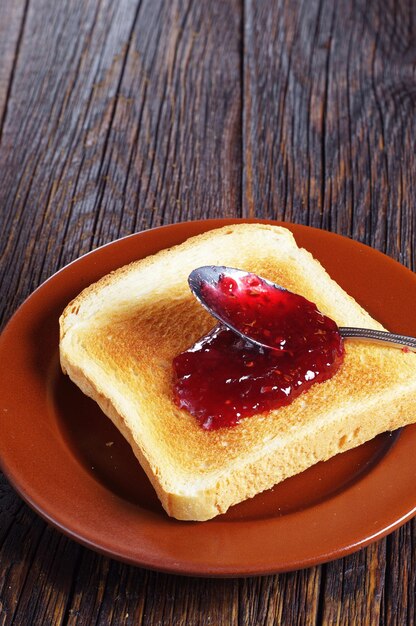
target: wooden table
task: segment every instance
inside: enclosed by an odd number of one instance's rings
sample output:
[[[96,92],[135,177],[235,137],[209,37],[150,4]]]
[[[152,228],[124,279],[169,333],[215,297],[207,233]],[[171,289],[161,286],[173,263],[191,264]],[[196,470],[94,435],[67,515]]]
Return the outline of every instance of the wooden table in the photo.
[[[0,0],[0,120],[1,320],[3,325],[33,289],[61,267],[91,249],[122,236],[158,225],[210,217],[253,217],[278,219],[311,225],[337,232],[378,248],[410,268],[415,269],[416,133],[415,40],[416,16],[412,2],[401,0],[240,0],[188,1],[132,0]],[[414,624],[416,620],[416,526],[414,520],[377,543],[347,558],[294,573],[246,579],[196,579],[147,571],[99,556],[52,529],[24,504],[2,476],[0,484],[0,624],[227,624]]]

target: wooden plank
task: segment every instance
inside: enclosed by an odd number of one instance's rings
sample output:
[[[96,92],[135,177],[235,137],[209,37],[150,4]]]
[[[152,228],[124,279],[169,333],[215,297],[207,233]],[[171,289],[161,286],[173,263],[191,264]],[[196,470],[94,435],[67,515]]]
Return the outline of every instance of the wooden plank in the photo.
[[[383,598],[385,578],[387,572],[385,555],[386,547],[386,539],[373,544],[368,548],[339,561],[332,562],[325,566],[324,570],[322,597],[323,597],[322,614],[322,624],[334,624],[347,625],[353,623],[358,623],[382,624],[384,619],[383,606]]]
[[[34,287],[65,263],[101,243],[149,226],[180,219],[239,214],[241,198],[241,91],[240,78],[241,10],[238,2],[222,3],[86,0],[65,3],[31,0],[8,101],[0,147],[0,167],[3,178],[0,194],[2,238],[0,242],[3,324]],[[220,580],[200,599],[200,584],[196,580],[151,573],[100,557],[58,534],[21,503],[3,477],[7,498],[0,498],[0,563],[6,564],[0,577],[0,624],[15,623],[91,624],[124,623],[168,623],[199,623],[201,610],[218,617],[228,605],[228,584]],[[237,616],[236,601],[230,613]],[[166,586],[171,591],[165,600]]]
[[[370,244],[388,253],[414,269],[415,227],[413,202],[414,176],[415,99],[411,76],[415,49],[414,38],[415,21],[410,4],[400,3],[329,2],[325,1],[258,3],[247,0],[244,45],[243,139],[244,151],[243,189],[243,211],[245,215],[274,217],[330,229]],[[389,593],[386,623],[390,623],[396,606],[400,606],[396,623],[414,623],[414,580],[409,580],[412,546],[410,523],[389,538],[353,556],[323,567],[322,599],[319,614],[324,624],[384,623],[383,593]],[[386,546],[394,546],[386,563]]]
[[[387,565],[388,576],[386,576],[385,587],[384,609],[385,623],[394,626],[399,626],[403,624],[416,624],[416,523],[414,519],[388,538],[387,545]]]
[[[360,240],[384,251],[411,268],[415,267],[415,224],[414,209],[415,169],[414,138],[416,129],[415,96],[411,75],[416,49],[414,41],[415,19],[411,5],[404,2],[332,2],[324,0],[264,3],[247,0],[245,4],[243,95],[243,214],[249,216],[268,216],[325,228]],[[414,623],[415,584],[412,572],[414,548],[414,521],[388,538],[355,555],[323,567],[318,621],[326,624],[391,623]],[[299,618],[298,603],[288,623]]]
[[[123,51],[129,38],[136,14],[137,4],[126,0],[116,3],[105,0],[77,0],[71,3],[51,3],[46,0],[35,0],[29,5],[25,29],[8,104],[0,147],[0,165],[3,181],[0,191],[1,225],[4,235],[0,241],[0,253],[3,259],[0,274],[4,290],[10,292],[3,320],[34,287],[59,267],[63,248],[77,242],[76,254],[87,249],[91,233],[86,234],[81,216],[75,220],[78,230],[68,242],[68,220],[73,213],[75,187],[81,167],[89,167],[83,148],[86,135],[94,125],[100,146],[97,151],[97,160],[105,143],[112,103],[117,92],[118,76],[124,61]],[[95,81],[107,79],[107,88],[95,102],[91,102]]]
[[[78,1],[64,7],[39,0],[30,4],[25,36],[9,102],[10,113],[5,120],[0,160],[4,183],[0,191],[0,203],[3,208],[3,229],[9,235],[2,239],[0,252],[5,258],[0,278],[13,285],[14,296],[7,309],[6,316],[31,289],[61,265],[101,243],[136,230],[167,221],[238,213],[240,198],[240,120],[239,12],[234,3],[207,5],[181,3],[141,2]],[[36,43],[43,25],[42,47]],[[215,52],[224,41],[224,52],[219,56]],[[24,256],[16,254],[19,247],[25,249]],[[34,253],[39,262],[32,263]]]
[[[0,66],[0,138],[6,113],[8,97],[10,93],[11,89],[20,46],[23,35],[25,20],[27,9],[27,0],[17,0],[14,2],[4,2],[1,7],[0,34],[0,57],[1,61]]]
[[[23,298],[58,266],[61,252],[66,242],[66,221],[71,210],[71,178],[82,161],[73,152],[73,145],[82,140],[85,119],[94,81],[120,65],[117,56],[126,44],[136,13],[136,3],[87,2],[55,3],[34,0],[28,7],[24,31],[13,67],[11,85],[2,84],[1,98],[7,98],[0,147],[0,170],[2,174],[0,219],[2,231],[0,242],[2,298],[2,321],[6,320]],[[23,504],[2,477],[0,508],[0,624],[17,623],[59,624],[63,620],[73,581],[72,576],[81,548],[50,528]],[[95,119],[102,115],[106,98],[110,99],[111,85],[96,106]],[[53,195],[64,187],[66,191],[62,206],[52,205]],[[14,3],[7,3],[9,13]],[[16,17],[19,3],[15,3]],[[116,72],[112,79],[117,84]],[[82,230],[77,234],[82,241]]]
[[[111,137],[102,162],[103,190],[95,209],[98,227],[94,236],[94,245],[120,232],[119,223],[123,216],[123,232],[130,232],[163,223],[218,216],[238,215],[240,208],[240,138],[241,116],[240,61],[240,14],[238,2],[220,3],[187,3],[183,2],[161,3],[149,0],[141,5],[139,19],[133,33],[114,113]],[[107,219],[101,217],[106,211]]]
[[[348,235],[384,250],[410,267],[414,267],[414,220],[412,199],[415,186],[414,145],[412,141],[416,128],[412,66],[415,50],[414,38],[415,21],[411,6],[404,2],[374,3],[341,1],[336,3],[324,0],[266,3],[258,3],[247,0],[244,45],[244,175],[243,209],[245,215],[267,215],[325,228]]]
[[[64,538],[61,534],[46,525],[38,516],[19,500],[3,476],[0,474],[0,624],[52,624],[59,624],[65,611],[66,599],[72,583],[72,575],[80,547]]]

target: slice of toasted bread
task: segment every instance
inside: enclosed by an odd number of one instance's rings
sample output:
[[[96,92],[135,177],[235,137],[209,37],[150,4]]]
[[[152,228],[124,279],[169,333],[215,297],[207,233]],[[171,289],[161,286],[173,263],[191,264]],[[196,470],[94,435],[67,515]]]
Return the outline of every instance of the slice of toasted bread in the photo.
[[[316,303],[319,309],[342,326],[382,327],[332,280],[323,268],[306,250],[298,248],[291,233],[283,228],[257,224],[242,224],[221,228],[190,239],[185,243],[117,270],[86,289],[67,306],[60,319],[61,330],[60,351],[62,369],[83,391],[94,399],[126,438],[153,485],[163,506],[169,515],[183,520],[206,520],[226,511],[229,506],[252,496],[322,460],[369,440],[378,434],[416,421],[416,355],[392,348],[358,341],[347,341],[344,363],[335,376],[324,383],[317,384],[287,407],[244,419],[235,427],[204,431],[195,418],[174,404],[172,390],[172,359],[215,325],[215,321],[197,302],[188,288],[187,277],[193,268],[209,264],[233,266],[259,274]]]

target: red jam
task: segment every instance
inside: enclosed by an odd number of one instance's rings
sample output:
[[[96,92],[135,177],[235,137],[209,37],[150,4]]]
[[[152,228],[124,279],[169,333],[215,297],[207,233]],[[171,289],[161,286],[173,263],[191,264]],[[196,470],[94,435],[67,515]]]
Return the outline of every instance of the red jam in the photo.
[[[335,322],[319,312],[316,306],[303,297],[271,285],[253,274],[247,274],[237,281],[226,276],[221,276],[217,287],[207,284],[203,285],[203,294],[208,304],[215,298],[215,306],[226,321],[252,338],[271,345],[271,349],[255,347],[224,326],[219,325],[192,347],[175,358],[173,364],[176,379],[174,388],[175,400],[178,406],[187,410],[198,419],[203,428],[209,430],[233,426],[243,418],[287,405],[317,382],[322,382],[333,376],[341,365],[344,354],[343,342]]]

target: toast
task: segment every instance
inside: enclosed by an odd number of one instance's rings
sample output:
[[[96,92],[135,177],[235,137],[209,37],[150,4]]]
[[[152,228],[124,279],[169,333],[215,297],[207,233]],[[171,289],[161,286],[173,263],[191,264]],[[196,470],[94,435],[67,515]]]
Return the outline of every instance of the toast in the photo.
[[[235,427],[205,431],[193,416],[175,406],[172,390],[172,359],[213,327],[216,322],[198,303],[189,290],[186,278],[195,267],[209,264],[232,266],[256,273],[304,296],[340,326],[354,326],[381,329],[381,325],[370,317],[327,273],[308,251],[299,248],[289,229],[261,224],[240,224],[225,227],[191,238],[184,243],[119,269],[87,288],[67,306],[60,319],[60,356],[62,369],[83,392],[95,400],[128,441],[150,480],[164,508],[169,515],[182,520],[206,520],[226,511],[230,506],[255,495],[323,460],[363,443],[379,434],[416,421],[416,354],[357,340],[345,342],[345,359],[339,371],[328,381],[314,385],[288,406],[241,420]]]

